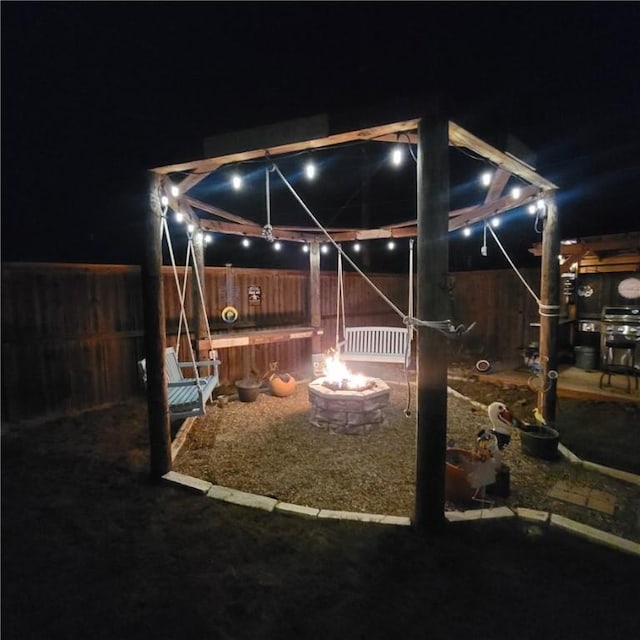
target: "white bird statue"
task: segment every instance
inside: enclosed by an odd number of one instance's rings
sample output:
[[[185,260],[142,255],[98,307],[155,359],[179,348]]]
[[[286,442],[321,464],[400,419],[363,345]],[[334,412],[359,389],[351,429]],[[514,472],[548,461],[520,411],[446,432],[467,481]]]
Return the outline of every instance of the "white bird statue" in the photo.
[[[497,438],[498,448],[502,449],[509,444],[511,438],[511,434],[514,423],[514,418],[510,411],[504,403],[500,402],[493,402],[488,407],[488,414],[491,424],[491,430]]]

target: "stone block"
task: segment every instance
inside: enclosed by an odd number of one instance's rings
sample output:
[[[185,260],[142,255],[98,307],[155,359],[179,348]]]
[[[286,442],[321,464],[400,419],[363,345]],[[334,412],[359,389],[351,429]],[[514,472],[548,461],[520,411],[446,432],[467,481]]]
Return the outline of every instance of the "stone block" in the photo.
[[[167,481],[180,486],[186,489],[199,493],[205,494],[212,487],[212,483],[207,481],[173,471],[171,471],[162,476],[163,480]]]

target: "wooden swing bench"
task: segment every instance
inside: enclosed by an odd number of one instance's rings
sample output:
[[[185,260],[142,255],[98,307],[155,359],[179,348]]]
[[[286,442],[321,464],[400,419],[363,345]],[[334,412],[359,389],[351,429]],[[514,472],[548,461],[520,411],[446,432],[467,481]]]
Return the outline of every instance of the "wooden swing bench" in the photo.
[[[205,366],[213,367],[214,371],[212,375],[195,378],[184,378],[182,368],[194,368],[194,362],[179,362],[174,347],[167,347],[165,351],[165,365],[168,387],[168,402],[171,419],[182,419],[205,414],[205,405],[211,398],[213,392],[219,382],[219,368],[220,361],[216,359],[195,362],[196,367]],[[139,363],[143,378],[146,383],[146,359],[142,359]]]
[[[362,327],[350,327],[345,329],[345,340],[338,343],[340,358],[346,361],[351,361],[404,364],[407,350],[408,333],[406,328],[379,326],[364,326]]]

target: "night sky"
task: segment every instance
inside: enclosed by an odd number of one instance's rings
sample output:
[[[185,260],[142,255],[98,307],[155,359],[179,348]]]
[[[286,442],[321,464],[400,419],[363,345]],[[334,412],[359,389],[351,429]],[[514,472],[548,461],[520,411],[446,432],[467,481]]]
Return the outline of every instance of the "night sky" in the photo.
[[[514,3],[182,2],[72,3],[2,2],[2,260],[140,264],[142,257],[142,226],[147,204],[146,171],[150,168],[202,157],[205,136],[321,113],[339,113],[380,104],[403,107],[435,91],[444,93],[452,120],[502,149],[509,133],[535,152],[537,171],[560,186],[558,199],[562,236],[577,237],[640,230],[640,208],[636,189],[640,183],[640,3]],[[541,239],[525,215],[504,225],[504,236],[516,256],[526,263],[528,246]],[[480,268],[479,245],[452,238],[453,268]],[[225,264],[227,236],[207,252],[207,264]],[[288,254],[265,266],[302,267],[304,263]],[[344,227],[353,221],[326,208],[325,220]]]

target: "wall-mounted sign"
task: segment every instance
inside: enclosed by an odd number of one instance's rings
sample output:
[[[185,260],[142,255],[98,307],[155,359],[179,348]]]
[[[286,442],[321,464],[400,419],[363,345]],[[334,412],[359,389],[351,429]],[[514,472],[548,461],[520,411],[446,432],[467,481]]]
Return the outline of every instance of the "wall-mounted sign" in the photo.
[[[261,287],[257,285],[248,285],[248,301],[250,305],[261,305]]]
[[[635,299],[640,298],[640,278],[632,277],[622,280],[618,285],[618,291],[619,295],[626,299]]]
[[[578,296],[581,296],[587,298],[592,296],[594,292],[594,291],[591,285],[587,284],[578,288],[577,291]]]

